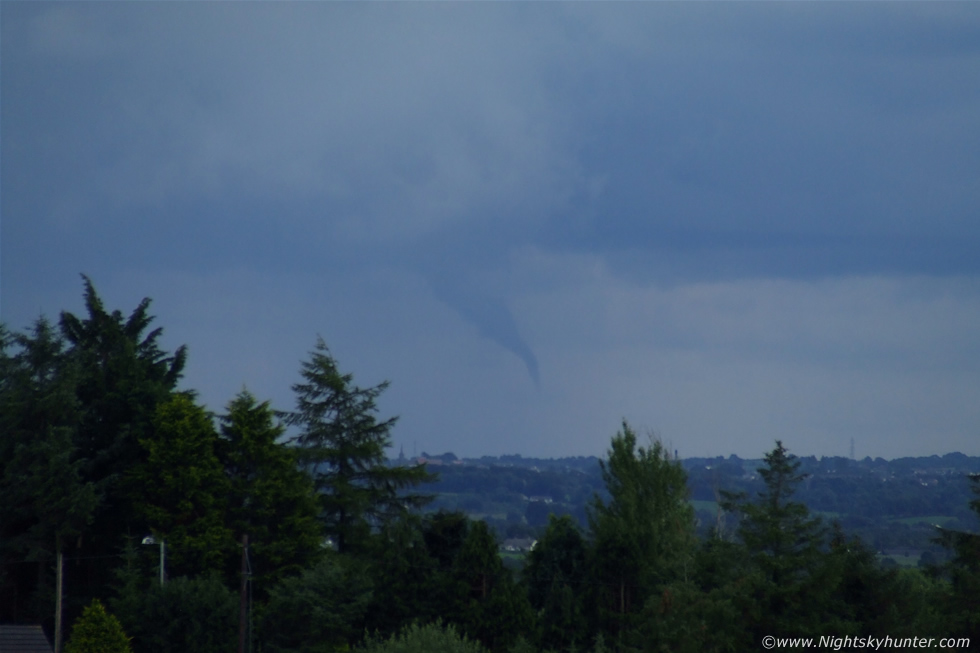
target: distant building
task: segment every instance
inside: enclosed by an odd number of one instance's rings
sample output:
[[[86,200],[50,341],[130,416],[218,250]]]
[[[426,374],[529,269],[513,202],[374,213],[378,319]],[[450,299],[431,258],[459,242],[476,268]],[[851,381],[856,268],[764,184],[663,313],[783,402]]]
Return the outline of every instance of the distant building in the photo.
[[[54,653],[40,625],[0,625],[0,653]]]
[[[524,552],[532,550],[536,544],[536,540],[529,538],[509,538],[504,541],[500,548],[505,551],[510,552]]]

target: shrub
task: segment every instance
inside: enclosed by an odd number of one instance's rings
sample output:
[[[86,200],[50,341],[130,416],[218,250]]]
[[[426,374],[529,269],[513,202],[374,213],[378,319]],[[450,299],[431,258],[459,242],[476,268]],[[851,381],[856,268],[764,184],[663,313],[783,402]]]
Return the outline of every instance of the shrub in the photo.
[[[96,600],[87,607],[73,625],[71,635],[66,645],[65,653],[132,653],[129,640],[117,618],[106,611],[100,601]]]
[[[469,640],[464,636],[460,636],[452,625],[443,626],[439,622],[423,626],[413,624],[390,638],[382,641],[369,638],[361,650],[364,653],[486,653],[486,649],[477,642]]]

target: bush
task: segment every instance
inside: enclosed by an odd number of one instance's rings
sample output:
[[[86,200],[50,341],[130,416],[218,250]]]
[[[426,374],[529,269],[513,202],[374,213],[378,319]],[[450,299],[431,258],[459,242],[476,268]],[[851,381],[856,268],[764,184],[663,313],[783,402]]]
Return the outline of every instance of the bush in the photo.
[[[130,642],[117,618],[107,612],[104,606],[96,600],[86,608],[73,626],[70,638],[66,645],[65,653],[131,653]]]
[[[162,587],[156,584],[143,591],[134,586],[126,588],[114,606],[132,634],[134,647],[138,653],[234,653],[238,644],[239,596],[224,586],[218,577],[194,578],[179,577],[170,580]]]
[[[413,624],[390,638],[382,641],[369,638],[360,650],[366,653],[486,653],[486,649],[477,642],[468,640],[465,636],[460,636],[452,625],[444,626],[438,622],[424,626]]]
[[[269,601],[260,620],[260,636],[266,653],[331,653],[338,650],[347,650],[350,643],[358,640],[365,627],[365,616],[372,596],[370,579],[362,565],[337,554],[327,556],[297,577],[285,578],[271,589]]]

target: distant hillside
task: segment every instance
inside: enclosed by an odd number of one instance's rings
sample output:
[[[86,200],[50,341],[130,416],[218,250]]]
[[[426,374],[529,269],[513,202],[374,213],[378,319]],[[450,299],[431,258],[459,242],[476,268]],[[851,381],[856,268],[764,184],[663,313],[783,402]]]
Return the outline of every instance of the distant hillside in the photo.
[[[800,457],[801,471],[809,475],[794,498],[827,519],[839,521],[846,532],[857,535],[880,551],[906,553],[913,558],[925,550],[940,551],[931,544],[936,524],[967,531],[980,531],[975,515],[969,509],[970,494],[967,474],[980,472],[980,458],[954,453],[940,456],[886,460],[881,458],[856,460],[839,457]],[[551,513],[572,515],[585,528],[586,507],[595,495],[604,493],[598,457],[573,457],[552,459],[528,458],[518,455],[461,459],[451,453],[432,455],[424,453],[415,460],[401,459],[400,464],[427,463],[440,479],[426,488],[438,496],[429,509],[461,510],[494,526],[501,538],[537,535]],[[751,495],[763,488],[756,472],[763,460],[732,457],[682,459],[702,534],[715,526],[732,528],[730,517],[720,513],[716,502],[721,491],[746,492]]]

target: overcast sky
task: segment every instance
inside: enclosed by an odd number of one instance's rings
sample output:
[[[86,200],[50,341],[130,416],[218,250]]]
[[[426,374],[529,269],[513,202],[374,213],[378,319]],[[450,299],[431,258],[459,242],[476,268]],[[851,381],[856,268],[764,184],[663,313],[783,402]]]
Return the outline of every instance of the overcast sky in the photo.
[[[762,456],[779,439],[799,455],[844,455],[894,457],[980,451],[980,3],[479,3],[70,3],[1,3],[0,319],[20,330],[40,316],[83,311],[81,273],[90,275],[108,307],[128,313],[147,295],[169,350],[186,343],[191,353],[183,384],[219,413],[243,386],[282,409],[293,408],[292,386],[319,333],[360,386],[392,381],[379,403],[381,416],[400,415],[393,443],[411,452],[538,456],[603,455],[622,419],[660,436],[683,456]]]

